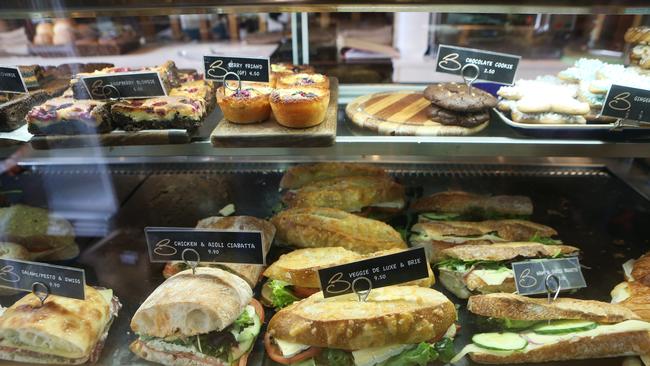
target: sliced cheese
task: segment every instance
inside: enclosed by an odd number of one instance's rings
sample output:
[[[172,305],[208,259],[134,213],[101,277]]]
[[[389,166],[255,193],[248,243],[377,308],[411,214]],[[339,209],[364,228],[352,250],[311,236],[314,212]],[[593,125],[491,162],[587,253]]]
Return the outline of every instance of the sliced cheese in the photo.
[[[624,275],[626,279],[630,281],[634,281],[634,278],[632,277],[632,273],[635,262],[635,259],[631,259],[623,263],[622,267],[624,271]]]
[[[394,356],[398,355],[408,348],[414,345],[391,345],[391,346],[368,348],[355,351],[352,352],[355,364],[355,366],[372,366],[385,361]]]
[[[107,302],[106,303],[110,305],[112,303],[113,295],[113,290],[111,289],[100,289],[102,290],[98,290],[103,299]]]
[[[465,272],[462,272],[450,270],[440,267],[439,270],[439,274],[438,278],[441,284],[459,298],[466,299],[470,297],[471,293],[467,287],[464,280],[464,276]]]
[[[455,323],[451,325],[446,332],[443,337],[452,339],[455,338],[455,337],[457,333],[457,327]]]
[[[383,202],[374,204],[370,207],[390,208],[395,208],[400,209],[404,207],[406,203],[402,200],[397,200],[395,201]]]
[[[491,286],[500,285],[507,279],[515,277],[512,270],[506,267],[495,270],[477,269],[472,271],[472,273],[483,280],[486,284]]]
[[[310,346],[292,342],[284,341],[278,339],[274,339],[279,348],[284,358],[288,358],[292,357],[309,348]]]
[[[619,284],[610,292],[612,298],[611,303],[615,303],[614,304],[622,302],[629,298],[631,295],[629,288],[628,282],[624,282]]]

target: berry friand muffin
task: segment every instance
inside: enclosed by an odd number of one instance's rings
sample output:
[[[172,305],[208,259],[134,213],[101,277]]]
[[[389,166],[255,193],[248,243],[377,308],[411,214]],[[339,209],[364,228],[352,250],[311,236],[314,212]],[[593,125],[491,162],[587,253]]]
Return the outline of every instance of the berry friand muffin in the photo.
[[[311,87],[316,88],[329,89],[329,79],[325,75],[319,74],[298,73],[283,76],[277,81],[276,88],[294,88]]]
[[[325,118],[330,97],[330,93],[328,89],[311,88],[291,88],[289,89],[276,89],[271,93],[270,102],[276,121],[281,125],[292,128],[305,128],[315,126],[323,122]]]
[[[266,83],[242,83],[241,89],[234,90],[223,87],[218,88],[217,93],[217,102],[221,109],[226,120],[239,124],[247,124],[261,122],[270,118],[271,108],[269,102],[269,95],[272,90]]]
[[[289,75],[300,73],[310,74],[315,72],[314,67],[307,65],[296,65],[288,63],[271,63],[270,86],[275,88],[278,81],[283,77]]]

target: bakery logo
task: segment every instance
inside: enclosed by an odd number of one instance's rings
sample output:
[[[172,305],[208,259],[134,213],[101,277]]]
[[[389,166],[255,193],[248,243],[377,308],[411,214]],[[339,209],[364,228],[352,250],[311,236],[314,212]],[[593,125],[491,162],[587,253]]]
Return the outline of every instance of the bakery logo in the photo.
[[[408,282],[429,277],[428,263],[424,248],[420,247],[395,253],[322,269],[318,271],[320,285],[325,297],[329,297],[352,293],[356,293],[361,299],[365,298],[372,289]]]
[[[27,93],[28,91],[25,83],[19,68],[15,67],[0,66],[0,92],[13,93]]]
[[[45,288],[48,294],[84,300],[85,298],[85,271],[77,268],[53,265],[41,263],[10,259],[0,259],[0,287],[7,288],[29,292],[33,292],[34,285],[37,284],[41,287]]]
[[[90,76],[82,77],[82,81],[92,99],[104,100],[109,99],[130,99],[154,97],[165,96],[166,92],[159,74],[156,72],[126,72],[95,76]]]
[[[265,264],[265,253],[262,242],[262,233],[258,231],[221,231],[190,228],[146,227],[145,232],[151,262],[184,261],[183,252],[192,251],[198,256],[197,261],[204,263],[220,263]]]
[[[517,69],[521,56],[453,46],[444,45],[440,45],[438,49],[436,64],[436,71],[439,72],[463,76],[462,74],[467,65],[475,65],[474,69],[478,69],[477,80],[489,81],[504,84],[512,84],[515,78]],[[463,75],[466,77],[474,77],[474,72],[470,75]]]
[[[608,91],[603,104],[603,110],[599,113],[605,116],[627,120],[643,122],[650,122],[650,90],[644,89],[640,89],[622,85],[612,84]]]
[[[270,63],[268,58],[237,57],[219,56],[204,56],[204,73],[207,79],[222,82],[228,73],[233,73],[233,80],[238,78],[241,81],[264,82],[270,82]],[[229,75],[228,80],[232,79]]]
[[[570,258],[548,259],[532,260],[520,262],[516,262],[512,264],[517,292],[521,295],[541,294],[547,292],[547,278],[550,276],[555,276],[562,291],[566,290],[586,287],[586,283],[577,257],[568,257]]]

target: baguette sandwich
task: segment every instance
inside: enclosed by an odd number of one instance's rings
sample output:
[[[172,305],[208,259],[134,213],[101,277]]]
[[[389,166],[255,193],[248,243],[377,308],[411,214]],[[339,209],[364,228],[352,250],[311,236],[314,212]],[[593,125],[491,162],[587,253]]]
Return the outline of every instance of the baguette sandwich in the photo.
[[[4,309],[0,319],[0,360],[24,362],[30,364],[60,364],[73,365],[98,362],[111,325],[122,305],[109,289],[98,289],[85,286],[85,300],[80,300],[52,295],[48,296],[42,306],[39,299],[34,294],[28,294],[8,308]]]
[[[468,310],[479,316],[479,322],[494,332],[475,334],[472,338],[472,343],[466,346],[451,362],[457,362],[467,354],[474,362],[492,364],[536,363],[541,362],[613,357],[629,355],[641,355],[650,353],[650,323],[640,320],[635,313],[624,307],[597,301],[559,298],[549,304],[546,298],[535,299],[512,294],[473,295],[468,302]]]
[[[394,249],[377,252],[366,255],[359,254],[341,247],[328,247],[324,248],[315,248],[299,249],[283,255],[263,272],[268,281],[262,286],[262,304],[280,309],[294,302],[320,291],[320,285],[318,270],[329,267],[344,264],[369,258],[397,253],[402,249]],[[435,281],[433,271],[429,267],[429,277],[427,278],[406,283],[403,285],[413,285],[425,287],[431,287]]]
[[[447,361],[453,357],[453,339],[456,329],[456,311],[454,305],[442,294],[432,289],[415,286],[390,286],[371,290],[366,301],[359,301],[355,294],[324,298],[322,293],[317,293],[304,300],[295,303],[281,310],[270,320],[264,341],[267,354],[274,361],[283,365],[344,366],[426,365],[435,360]]]
[[[305,164],[292,167],[287,169],[280,182],[280,188],[289,190],[302,188],[304,186],[314,182],[340,177],[355,176],[363,176],[383,178],[390,177],[384,170],[375,166],[367,164],[329,162],[325,163]]]
[[[202,229],[225,230],[252,231],[260,231],[262,234],[262,244],[267,255],[275,234],[276,229],[270,222],[250,216],[229,216],[227,217],[211,217],[200,220],[195,228]],[[199,267],[209,267],[220,268],[242,277],[253,289],[261,277],[264,267],[260,265],[248,264],[226,263],[217,264],[211,263],[199,263]],[[166,264],[163,270],[163,277],[168,278],[182,271],[189,269],[188,265],[180,261],[173,261]]]
[[[402,211],[406,203],[405,188],[387,176],[344,176],[315,181],[307,184],[298,189],[285,192],[282,197],[283,202],[288,208],[301,207],[327,207],[339,209],[349,212],[359,213],[365,216],[372,214],[393,214]]]
[[[459,245],[477,245],[510,242],[523,242],[528,241],[546,244],[561,244],[561,241],[550,238],[558,234],[555,230],[547,226],[523,220],[491,220],[478,222],[452,221],[435,221],[421,222],[414,225],[411,230],[415,234],[410,236],[411,246],[422,246],[426,248],[430,259],[436,262],[440,257],[440,251]]]
[[[390,226],[380,221],[364,218],[341,210],[329,208],[295,208],[285,210],[272,217],[271,221],[276,228],[276,241],[281,244],[301,248],[340,247],[362,254],[366,254],[387,249],[407,249],[406,244],[399,233]]]
[[[627,308],[633,311],[643,319],[650,322],[650,254],[646,254],[635,260],[633,259],[624,263],[623,266],[626,281],[619,284],[611,291],[612,303],[618,304]]]
[[[532,215],[533,211],[533,205],[530,199],[524,196],[490,196],[474,194],[461,191],[450,191],[446,192],[441,192],[425,197],[419,199],[412,203],[410,208],[413,212],[420,213],[420,221],[435,220],[440,220],[444,221],[453,220],[476,221],[495,219],[526,219]]]
[[[252,296],[252,289],[244,280],[235,275],[217,268],[198,267],[194,275],[191,270],[181,272],[168,279],[150,294],[133,316],[130,327],[139,337],[130,346],[131,351],[141,358],[164,365],[181,366],[204,366],[246,365],[248,355],[259,333],[264,317],[263,307]]]
[[[563,245],[548,245],[530,242],[511,242],[486,245],[460,245],[440,251],[443,260],[436,264],[439,270],[439,280],[441,284],[459,298],[465,299],[474,294],[481,293],[481,294],[501,292],[512,293],[516,291],[513,272],[510,263],[518,260],[540,258],[554,258],[578,255],[579,249],[571,246]]]

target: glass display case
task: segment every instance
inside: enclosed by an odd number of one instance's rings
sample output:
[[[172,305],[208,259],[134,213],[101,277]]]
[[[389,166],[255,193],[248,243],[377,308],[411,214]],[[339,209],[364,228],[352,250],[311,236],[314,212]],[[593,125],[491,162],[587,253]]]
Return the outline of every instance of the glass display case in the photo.
[[[645,1],[310,1],[132,0],[31,2],[4,0],[0,5],[0,301],[0,364],[198,365],[391,366],[498,363],[597,365],[641,364],[650,352],[650,286],[643,272],[650,241],[650,55],[650,5]],[[376,275],[361,290],[350,283],[348,294],[323,298],[325,267],[354,263],[359,274],[376,259],[387,269],[402,251],[423,247],[425,275],[406,270],[386,288]],[[183,248],[204,234],[218,242],[234,231],[255,236],[265,262],[227,258],[247,258],[246,250],[193,251],[200,258],[188,260]],[[58,266],[84,269],[84,301],[64,296],[54,279],[47,281]],[[522,272],[513,270],[513,263],[541,263],[546,289],[526,297]],[[485,52],[462,58],[455,75],[440,68],[444,45]],[[29,269],[41,273],[41,286],[7,281],[25,261],[53,265]],[[173,231],[174,261],[155,261],[161,242],[153,229]],[[494,82],[489,75],[508,54],[517,59],[507,82]],[[584,287],[564,275],[573,270],[584,275]],[[222,65],[235,74],[211,76]],[[621,102],[629,104],[625,117],[615,111]],[[463,67],[476,64],[476,81]],[[545,268],[558,259],[558,272]]]

